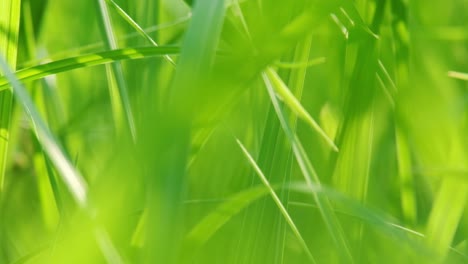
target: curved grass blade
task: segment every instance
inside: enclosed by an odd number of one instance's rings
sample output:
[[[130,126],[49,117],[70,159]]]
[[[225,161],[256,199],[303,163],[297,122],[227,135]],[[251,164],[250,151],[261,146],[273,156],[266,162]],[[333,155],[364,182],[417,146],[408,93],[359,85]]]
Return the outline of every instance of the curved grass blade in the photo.
[[[138,34],[139,34],[143,37],[155,47],[159,46],[145,31],[133,18],[129,15],[116,3],[112,0],[105,0],[123,19],[132,27],[136,30]],[[164,57],[171,65],[175,66],[175,63],[169,55],[164,55]]]
[[[361,220],[400,244],[404,247],[407,245],[420,255],[423,260],[430,260],[432,255],[424,245],[419,240],[414,238],[418,238],[424,235],[402,226],[397,223],[395,219],[387,217],[381,213],[363,205],[358,201],[342,194],[330,188],[315,184],[308,184],[297,182],[293,182],[282,185],[278,185],[270,186],[271,189],[263,185],[259,186],[255,186],[233,195],[208,214],[191,229],[186,236],[184,245],[186,250],[185,260],[190,262],[194,254],[199,249],[219,230],[235,216],[255,201],[271,193],[271,190],[276,191],[287,189],[295,193],[302,193],[327,198],[341,205],[342,211],[340,213],[355,217]]]
[[[254,201],[268,194],[268,189],[263,186],[257,186],[238,193],[219,206],[212,212],[206,216],[196,225],[192,228],[185,238],[184,245],[184,252],[186,252],[185,260],[189,260],[196,251],[204,244],[225,224],[234,216],[236,215]]]
[[[80,208],[86,212],[88,217],[94,221],[95,215],[89,203],[88,194],[88,188],[84,179],[80,173],[66,156],[55,138],[43,120],[31,98],[9,67],[4,59],[0,56],[0,68],[9,82],[11,83],[14,93],[24,110],[29,116],[33,125],[38,140],[47,156],[57,169],[73,198]],[[108,235],[101,227],[94,225],[95,235],[101,250],[104,255],[110,263],[122,263],[119,253],[117,252]]]
[[[318,124],[310,115],[301,104],[278,75],[273,69],[269,68],[264,72],[272,83],[272,86],[277,94],[279,95],[284,102],[298,117],[302,119],[314,130],[321,136],[334,151],[338,152],[338,148],[333,141],[323,130]]]
[[[392,238],[398,243],[402,243],[402,248],[406,245],[412,248],[414,253],[419,253],[418,256],[422,262],[426,262],[430,260],[434,257],[433,253],[418,239],[413,239],[413,237],[419,238],[424,235],[418,232],[402,226],[396,223],[397,221],[365,206],[361,202],[343,194],[333,189],[318,185],[312,185],[300,183],[291,183],[289,187],[292,191],[300,193],[307,193],[314,196],[322,196],[335,202],[345,211],[341,212],[360,219],[365,223],[370,225],[384,234]]]
[[[84,55],[43,64],[20,70],[15,73],[17,79],[22,82],[40,79],[47,76],[76,69],[90,67],[114,62],[120,60],[141,59],[159,56],[163,56],[167,54],[178,54],[180,49],[177,47],[162,46],[158,47],[149,47],[127,48]],[[9,83],[6,77],[0,77],[0,91],[6,90]]]
[[[70,192],[77,203],[80,207],[85,208],[87,207],[88,203],[86,182],[78,171],[74,168],[72,164],[63,152],[57,141],[42,119],[33,102],[26,90],[20,83],[3,58],[0,57],[0,67],[4,73],[7,80],[11,83],[15,94],[25,111],[29,115],[34,126],[37,137],[45,152],[60,173]]]
[[[270,75],[277,75],[270,67],[270,73],[263,73],[263,78],[272,103],[282,127],[286,135],[292,146],[294,155],[298,163],[305,180],[307,184],[311,186],[314,184],[320,185],[320,180],[307,155],[301,143],[291,128],[275,94],[274,85],[278,85],[281,84],[270,79]],[[314,196],[314,198],[319,208],[320,212],[336,246],[341,254],[343,259],[348,263],[354,263],[349,247],[340,224],[334,213],[330,203],[326,197]]]
[[[282,204],[281,200],[278,196],[268,180],[265,176],[262,171],[248,151],[241,142],[237,138],[237,142],[241,149],[259,177],[262,182],[268,190],[272,198],[278,207],[281,213],[292,230],[294,234],[299,241],[303,249],[312,263],[316,263],[316,262],[305,241],[296,225],[292,219],[284,205]]]

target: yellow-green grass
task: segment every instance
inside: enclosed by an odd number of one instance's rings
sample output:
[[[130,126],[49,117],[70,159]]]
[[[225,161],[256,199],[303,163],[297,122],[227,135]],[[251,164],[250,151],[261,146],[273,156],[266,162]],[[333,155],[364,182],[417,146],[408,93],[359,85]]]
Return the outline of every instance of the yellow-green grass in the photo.
[[[468,192],[468,105],[467,101],[468,43],[468,8],[466,1],[374,0],[193,0],[105,0],[83,1],[43,0],[1,0],[0,11],[0,263],[464,263],[468,262],[466,201]]]

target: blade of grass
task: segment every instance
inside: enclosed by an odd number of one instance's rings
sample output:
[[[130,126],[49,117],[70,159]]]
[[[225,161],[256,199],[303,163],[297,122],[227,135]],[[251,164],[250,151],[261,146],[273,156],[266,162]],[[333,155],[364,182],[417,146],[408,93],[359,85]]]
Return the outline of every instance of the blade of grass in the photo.
[[[250,154],[241,142],[237,138],[237,142],[239,146],[248,160],[251,165],[254,169],[257,175],[258,175],[262,182],[268,190],[272,198],[278,207],[281,213],[289,226],[301,245],[301,246],[311,262],[316,263],[314,258],[300,232],[296,225],[289,214],[287,210],[282,203],[280,198],[278,196],[268,180],[263,173],[252,156]]]
[[[373,210],[357,201],[334,190],[321,185],[313,184],[307,184],[299,182],[291,182],[284,185],[270,185],[271,189],[264,185],[256,185],[235,194],[231,196],[205,216],[191,228],[185,237],[184,247],[190,254],[184,256],[186,261],[190,262],[197,250],[201,248],[210,238],[236,215],[259,199],[269,194],[271,195],[271,190],[277,192],[283,189],[287,189],[295,193],[304,193],[309,195],[318,196],[328,199],[341,205],[342,211],[336,211],[336,213],[349,215],[360,219],[364,223],[374,227],[375,229],[393,239],[403,248],[409,246],[421,255],[421,259],[427,261],[431,259],[432,255],[426,247],[413,238],[423,237],[424,235],[412,230],[399,225],[395,219],[388,217],[377,211]],[[317,206],[306,203],[307,206]]]
[[[225,224],[235,215],[241,211],[254,201],[268,194],[268,189],[263,186],[256,186],[238,193],[234,195],[207,215],[192,228],[185,237],[184,244],[184,251],[187,254],[183,257],[189,262],[193,256],[200,247],[204,244]]]
[[[179,47],[167,47],[161,46],[158,47],[125,48],[111,51],[107,51],[89,54],[65,59],[43,64],[20,70],[15,73],[17,79],[23,82],[27,81],[36,80],[50,75],[68,71],[71,70],[95,66],[114,62],[118,60],[143,59],[158,56],[162,56],[168,54],[179,54]],[[6,90],[9,82],[6,77],[0,77],[0,91]]]
[[[338,148],[333,141],[323,130],[318,124],[310,115],[292,93],[286,85],[273,69],[270,68],[265,71],[272,83],[272,87],[276,90],[275,91],[278,95],[284,102],[299,118],[304,120],[309,126],[321,136],[334,151],[338,151]]]
[[[150,170],[153,175],[148,175],[149,186],[148,193],[148,231],[146,253],[146,261],[151,262],[174,263],[180,258],[181,235],[180,231],[183,220],[181,206],[186,184],[186,169],[190,144],[191,128],[192,117],[197,113],[195,106],[199,101],[189,94],[206,94],[210,86],[206,84],[206,77],[211,71],[224,19],[225,9],[225,4],[223,0],[198,0],[193,9],[193,18],[184,37],[182,48],[175,75],[167,100],[164,101],[165,105],[161,106],[162,113],[154,109],[148,113],[149,120],[157,120],[158,124],[157,128],[159,136],[154,140],[154,130],[152,126],[146,126],[145,142],[153,142],[154,149],[146,146],[144,155],[155,156],[164,156],[163,160],[158,161]],[[153,101],[148,97],[146,104],[152,105]]]
[[[288,86],[291,87],[291,91],[298,100],[301,100],[304,89],[305,83],[306,75],[310,61],[309,59],[311,51],[312,45],[312,35],[310,35],[296,45],[293,61],[297,61],[299,65],[307,61],[307,67],[292,68],[289,75]],[[290,176],[293,171],[293,156],[292,149],[288,146],[288,167],[289,178],[284,178],[283,184],[290,180]],[[283,243],[282,247],[277,250],[281,252],[281,260],[284,264],[285,257],[286,241],[286,229],[287,228],[283,227],[283,241],[280,241]],[[295,132],[297,127],[297,116],[294,112],[290,112],[290,122],[292,131]],[[289,198],[290,194],[288,190],[283,196],[286,196],[285,203],[287,203],[287,208],[289,208]],[[274,111],[272,108],[272,115],[275,115]],[[281,128],[278,128],[278,133],[280,133]],[[276,117],[276,122],[279,122]]]
[[[48,174],[51,172],[47,169],[46,159],[45,161],[44,153],[40,151],[36,151],[33,158],[34,166],[36,173],[38,189],[40,201],[42,209],[42,214],[44,222],[46,226],[49,230],[53,230],[56,226],[59,220],[59,214],[57,200],[54,195],[52,184],[50,181],[53,176]]]
[[[402,129],[397,127],[396,130],[396,144],[398,167],[398,172],[400,180],[401,188],[401,207],[406,221],[411,224],[415,224],[417,221],[417,206],[414,185],[414,180],[413,173],[411,167],[412,162],[409,147],[407,141],[403,133]]]
[[[21,7],[21,0],[5,0],[0,2],[0,58],[5,58],[6,64],[16,70],[18,47],[18,42],[20,25]],[[2,91],[0,88],[0,204],[3,204],[5,177],[8,164],[8,149],[10,137],[10,130],[13,108],[13,96],[11,90],[6,90]],[[0,241],[3,248],[5,239],[8,246],[8,242],[5,238],[3,220],[4,222],[4,213],[0,211]],[[3,210],[3,205],[0,209]]]
[[[274,236],[266,237],[261,233],[268,232],[273,228],[277,228],[287,230],[287,227],[283,228],[286,222],[280,217],[276,226],[270,224],[265,224],[265,219],[277,218],[278,214],[273,214],[269,213],[269,205],[265,199],[263,199],[244,212],[241,229],[236,249],[237,252],[249,252],[245,254],[240,254],[235,256],[235,262],[257,262],[264,259],[269,259],[265,261],[275,261],[275,256],[268,252],[274,245],[277,249],[276,260],[282,249],[273,242],[282,243],[281,238]],[[266,124],[257,128],[263,132],[259,136],[260,140],[259,145],[258,164],[269,177],[270,182],[285,182],[289,181],[291,172],[290,167],[290,147],[285,142],[278,120],[275,115],[274,109],[270,108],[266,118]],[[286,189],[280,196],[281,200],[286,203],[288,197]],[[251,174],[251,178],[250,187],[257,183],[255,175]],[[254,95],[259,90],[251,89],[249,92]],[[253,104],[259,104],[258,98]],[[258,253],[259,251],[264,252],[264,255]],[[269,243],[263,241],[268,239]],[[264,121],[259,121],[260,124]]]
[[[319,58],[312,59],[306,62],[275,62],[274,64],[276,67],[283,68],[297,69],[298,68],[305,68],[314,66],[322,64],[326,62],[326,58],[324,57],[317,57]]]
[[[138,34],[144,38],[155,47],[160,46],[153,39],[150,35],[148,35],[142,27],[115,2],[116,1],[110,0],[105,0],[107,4],[111,6],[128,24],[136,30]],[[164,55],[164,57],[168,62],[174,66],[175,66],[175,63],[169,55]]]
[[[0,68],[12,86],[14,93],[24,110],[29,116],[34,127],[37,139],[42,146],[46,154],[57,169],[59,173],[79,207],[85,211],[92,221],[95,217],[95,213],[90,205],[88,194],[88,188],[85,181],[78,170],[74,168],[71,162],[66,156],[55,138],[43,120],[26,90],[21,84],[9,67],[4,59],[0,56]],[[119,255],[107,234],[101,227],[94,225],[95,235],[101,250],[109,263],[122,263],[121,259]]]
[[[31,138],[34,138],[34,150],[33,161],[37,182],[37,189],[39,193],[39,198],[41,206],[43,220],[45,225],[48,230],[54,230],[61,219],[59,218],[61,215],[61,205],[56,182],[49,162],[43,150],[35,136],[33,131],[30,131]],[[33,12],[31,4],[31,0],[23,0],[22,5],[22,19],[26,45],[26,53],[28,54],[28,58],[37,58],[35,43],[36,39],[34,29]],[[34,82],[30,89],[34,91],[32,94],[34,100],[40,113],[45,116],[44,120],[50,125],[51,124],[48,110],[52,100],[46,100],[44,91],[40,84],[47,86],[46,82]]]
[[[438,261],[442,260],[446,257],[456,231],[456,229],[462,216],[468,197],[468,184],[464,183],[452,178],[443,179],[443,181],[432,208],[427,227],[427,235],[426,240],[430,248],[432,248],[438,255]]]
[[[207,92],[202,90],[209,88],[202,77],[211,71],[216,53],[215,50],[217,47],[221,33],[225,10],[225,0],[218,0],[209,2],[206,0],[198,0],[193,9],[193,17],[187,33],[184,39],[182,52],[178,62],[176,74],[169,99],[170,105],[176,113],[186,110],[187,116],[191,116],[196,103],[194,99],[187,98],[187,95],[192,94],[191,90],[195,87],[200,87],[196,94],[204,95]]]
[[[288,228],[287,224],[280,215],[272,215],[269,211],[270,206],[266,200],[262,200],[254,206],[244,213],[243,226],[236,251],[248,251],[252,253],[243,255],[243,259],[238,261],[244,262],[251,261],[283,261],[286,242],[286,236]],[[274,108],[268,109],[267,124],[262,128],[264,132],[261,136],[261,140],[260,149],[258,157],[258,165],[268,177],[269,181],[272,183],[282,182],[284,184],[290,180],[293,169],[292,152],[291,147],[287,142],[277,117]],[[308,60],[309,56],[311,41],[311,37],[308,37],[297,45],[296,52],[288,56],[287,60],[299,61],[299,67],[292,67],[292,70],[283,70],[281,73],[287,78],[291,88],[294,92],[297,99],[301,97],[306,68],[300,63]],[[287,207],[289,196],[289,191],[285,189],[279,193],[279,197]],[[265,219],[273,218],[277,219],[273,225],[265,224]],[[264,232],[274,233],[268,237],[261,235]],[[248,218],[250,222],[257,221],[257,224],[246,223]],[[291,112],[291,118],[295,120],[295,115]],[[265,252],[266,256],[261,255],[257,252]],[[276,232],[271,232],[273,227]],[[251,184],[254,184],[254,176]],[[270,241],[266,244],[264,240]],[[240,257],[236,256],[236,261]]]
[[[459,62],[459,54],[454,50],[458,45],[466,46],[465,41],[455,41],[438,38],[431,32],[434,28],[449,26],[466,26],[466,20],[454,20],[454,11],[464,7],[460,2],[432,1],[430,5],[425,5],[425,1],[413,0],[408,3],[410,41],[410,50],[418,50],[417,54],[409,57],[409,85],[405,91],[400,91],[400,103],[402,116],[405,120],[405,127],[413,146],[417,150],[418,162],[422,166],[431,167],[438,166],[442,168],[461,168],[465,170],[468,163],[466,128],[466,103],[460,100],[465,94],[458,82],[446,76],[448,70],[458,64],[462,67],[466,66],[466,61]],[[465,226],[463,217],[468,199],[468,184],[464,181],[455,180],[453,171],[445,171],[439,181],[432,183],[434,195],[426,227],[426,244],[437,254],[434,263],[445,262],[450,247],[461,232],[456,231]],[[438,16],[427,16],[433,12],[437,12]],[[418,108],[414,107],[414,101],[418,101]],[[459,108],[453,106],[460,104]]]
[[[294,155],[298,163],[305,180],[308,185],[313,185],[314,183],[320,185],[320,180],[308,158],[306,153],[299,140],[292,130],[282,110],[276,97],[274,85],[278,85],[280,84],[269,79],[271,74],[277,75],[270,67],[270,75],[267,72],[263,73],[263,78],[272,103],[285,133],[292,146]],[[346,262],[350,263],[354,262],[347,242],[340,224],[333,212],[330,202],[325,198],[314,196],[316,202],[329,232],[341,256]]]
[[[17,54],[17,47],[19,32],[20,20],[21,0],[4,0],[0,5],[0,56],[2,56],[6,59],[7,65],[13,68],[16,68]],[[4,179],[7,166],[7,157],[9,136],[9,132],[13,98],[11,92],[12,91],[0,91],[0,196],[3,192],[4,186]]]
[[[33,102],[24,88],[6,63],[4,59],[0,57],[0,67],[4,73],[6,78],[11,84],[16,97],[18,97],[18,100],[22,105],[26,113],[28,113],[34,126],[38,140],[44,148],[45,152],[60,172],[63,179],[78,205],[83,208],[87,208],[87,186],[81,174],[74,168],[72,164],[64,154],[52,133],[50,131],[45,123],[40,116]]]
[[[285,257],[285,249],[288,226],[287,222],[279,215],[269,213],[269,206],[266,200],[262,200],[247,211],[244,215],[244,221],[249,218],[249,222],[257,221],[257,225],[252,225],[242,229],[239,241],[241,243],[244,250],[250,250],[251,254],[245,254],[244,258],[241,262],[265,260],[266,261],[283,261]],[[276,183],[281,182],[285,184],[290,181],[293,169],[293,165],[292,150],[285,137],[277,117],[274,108],[268,110],[267,124],[262,128],[263,132],[258,159],[258,165],[268,177],[268,180],[272,183]],[[303,84],[307,67],[294,67],[290,70],[283,70],[281,73],[287,78],[291,88],[294,92],[296,98],[300,98],[302,94]],[[302,66],[302,62],[308,60],[311,46],[311,37],[307,37],[297,45],[295,53],[287,56],[288,60],[299,61],[298,65]],[[289,189],[284,189],[278,195],[287,209],[289,197]],[[273,226],[265,224],[265,220],[274,217],[275,220]],[[296,115],[291,112],[292,123],[295,130]],[[269,237],[262,236],[262,232],[270,232],[274,234]],[[259,255],[259,252],[265,252],[266,256]],[[237,250],[243,251],[239,246]],[[251,185],[255,179],[253,176]],[[264,240],[270,241],[266,244]],[[276,232],[271,232],[272,228]],[[243,222],[243,226],[247,223]]]
[[[81,46],[76,48],[68,49],[65,51],[57,52],[47,58],[51,60],[57,60],[62,59],[65,57],[70,57],[70,54],[74,54],[89,53],[96,52],[104,47],[104,42],[96,42],[91,44]],[[147,27],[144,28],[144,31],[148,34],[161,31],[168,31],[173,28],[178,27],[189,22],[192,14],[188,14],[172,21],[153,26]],[[38,58],[29,60],[18,65],[18,68],[23,68],[30,67],[44,61],[43,57],[40,59]],[[137,31],[132,33],[126,34],[117,38],[119,42],[127,40],[131,40],[142,37]]]
[[[398,171],[401,187],[401,207],[406,221],[411,224],[417,223],[418,217],[418,205],[416,199],[416,186],[414,186],[414,173],[411,168],[413,163],[411,156],[411,149],[409,145],[408,136],[403,128],[401,120],[396,117],[395,124],[395,131],[396,147],[398,167]],[[409,41],[408,32],[407,9],[404,3],[398,0],[391,0],[391,10],[395,21],[392,26],[392,30],[394,35],[396,64],[395,79],[391,86],[394,92],[407,90],[409,87]],[[379,61],[379,66],[385,73],[387,79],[391,80],[390,74],[385,69],[383,63]]]
[[[381,135],[376,132],[376,120],[386,117],[387,105],[376,103],[382,94],[376,92],[376,76],[379,52],[379,35],[385,5],[385,1],[378,1],[371,29],[366,22],[366,18],[361,17],[362,10],[358,10],[350,3],[340,9],[344,21],[348,21],[345,27],[346,31],[345,42],[345,56],[343,63],[345,70],[344,75],[340,77],[345,81],[342,86],[346,87],[343,106],[344,115],[336,139],[341,149],[340,153],[333,155],[331,160],[333,180],[337,188],[363,202],[367,200],[372,165],[376,143]],[[356,253],[355,257],[357,262],[362,262],[366,254],[365,246],[367,235],[365,226],[358,222],[347,222],[345,227]]]
[[[123,69],[121,64],[117,60],[110,65],[106,65],[106,71],[109,82],[109,90],[113,112],[114,121],[116,126],[117,134],[122,134],[121,130],[123,129],[122,124],[126,121],[126,126],[133,140],[136,141],[136,130],[133,112],[128,93],[128,88]],[[104,37],[106,49],[115,50],[119,47],[118,46],[109,12],[105,0],[97,0],[99,5],[98,10],[100,17],[100,25],[102,34]],[[122,112],[124,116],[122,119]]]
[[[448,74],[449,77],[461,80],[468,81],[468,73],[459,72],[455,71],[449,71]]]

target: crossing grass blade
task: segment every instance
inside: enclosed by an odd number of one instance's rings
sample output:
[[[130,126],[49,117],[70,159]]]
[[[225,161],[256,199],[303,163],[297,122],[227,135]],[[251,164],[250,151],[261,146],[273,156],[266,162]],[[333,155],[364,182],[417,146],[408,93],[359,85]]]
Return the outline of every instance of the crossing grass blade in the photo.
[[[281,213],[286,220],[287,223],[296,237],[299,241],[299,242],[309,259],[313,263],[317,263],[311,252],[300,232],[290,215],[273,188],[270,183],[246,148],[244,146],[238,139],[237,141],[238,144],[257,174],[260,178],[262,182],[268,190],[272,198],[278,207]]]
[[[3,58],[0,58],[0,66],[8,81],[10,82],[16,97],[17,97],[23,108],[30,116],[32,122],[38,139],[48,156],[59,171],[70,192],[73,196],[76,202],[80,207],[85,208],[88,206],[88,191],[86,183],[80,173],[75,168],[63,152],[57,141],[48,128],[39,114],[33,102],[24,87],[20,83]]]
[[[120,60],[126,60],[141,59],[159,56],[163,56],[167,54],[178,54],[180,49],[177,47],[143,47],[139,48],[125,48],[112,51],[107,51],[74,57],[47,63],[20,70],[14,73],[21,82],[36,80],[43,78],[50,75],[72,70],[100,65],[114,62]],[[6,90],[8,86],[8,81],[6,77],[0,77],[0,91]]]
[[[91,206],[88,194],[88,186],[81,174],[72,164],[63,151],[62,148],[41,117],[35,105],[25,89],[13,73],[4,59],[0,56],[0,68],[11,85],[16,98],[24,110],[29,116],[32,123],[38,140],[48,157],[54,165],[68,188],[78,206],[87,213],[87,215],[93,222],[95,217]],[[121,257],[114,247],[106,231],[99,226],[93,226],[93,230],[95,234],[96,239],[103,254],[109,263],[122,263]]]
[[[318,57],[320,58],[313,59],[306,62],[289,63],[287,62],[275,62],[274,66],[278,67],[279,68],[289,68],[293,69],[298,68],[305,68],[314,66],[322,64],[326,62],[326,58],[324,57]]]
[[[307,122],[307,124],[321,136],[334,151],[338,151],[338,148],[333,141],[323,130],[304,108],[293,94],[276,73],[271,68],[266,71],[266,73],[272,82],[275,89],[275,91],[278,95],[291,110],[295,112],[297,116]]]
[[[294,134],[282,110],[276,97],[274,85],[278,85],[278,83],[270,79],[273,69],[268,69],[269,73],[267,72],[262,75],[268,92],[270,96],[270,99],[279,119],[284,132],[292,146],[294,155],[306,182],[308,185],[316,184],[320,185],[320,180],[308,158],[306,153],[296,134]],[[342,258],[350,263],[354,263],[351,252],[340,224],[333,211],[332,210],[330,202],[325,198],[314,196],[314,198],[319,208],[321,215],[334,242],[340,253]]]
[[[13,68],[16,68],[18,44],[21,8],[21,0],[4,0],[0,5],[0,55],[6,60],[8,65]],[[8,143],[10,136],[9,132],[12,112],[12,96],[11,91],[0,91],[0,193],[3,193],[4,183],[4,179],[7,166],[7,161]]]
[[[233,195],[230,199],[217,207],[214,211],[209,213],[188,232],[184,239],[184,247],[187,254],[185,257],[188,261],[192,259],[197,250],[201,247],[224,225],[235,215],[242,211],[246,207],[254,201],[268,194],[268,189],[263,186],[256,186]]]
[[[135,141],[137,137],[134,116],[128,93],[128,86],[121,63],[117,61],[110,65],[106,65],[107,78],[109,79],[109,91],[112,105],[114,120],[116,126],[117,134],[122,135],[123,123],[126,123],[126,129],[134,140]],[[118,46],[111,18],[105,0],[98,0],[100,18],[100,25],[105,44],[106,44],[106,49],[114,50],[118,48]]]
[[[414,230],[406,228],[395,222],[396,220],[361,204],[361,203],[330,188],[322,185],[310,184],[299,182],[291,182],[286,185],[276,185],[270,186],[274,192],[279,192],[283,189],[287,189],[295,193],[301,193],[320,196],[329,199],[335,203],[340,205],[341,210],[334,213],[350,215],[359,219],[366,225],[371,226],[397,243],[403,248],[407,246],[411,247],[415,252],[419,252],[419,260],[429,261],[433,255],[425,246],[418,243],[418,238],[425,236]],[[232,195],[210,212],[192,227],[185,237],[184,246],[188,253],[185,260],[188,262],[192,261],[197,251],[205,244],[230,221],[238,214],[259,199],[267,195],[271,194],[271,189],[263,185],[255,185],[247,189]],[[299,205],[315,208],[317,208],[316,204],[310,203],[302,203]]]
[[[112,0],[105,0],[126,22],[137,31],[138,34],[144,38],[155,47],[160,46],[153,39],[150,35],[146,33],[144,29],[129,15],[114,1]],[[165,55],[164,57],[168,62],[174,66],[175,66],[175,62],[173,60],[169,55]]]

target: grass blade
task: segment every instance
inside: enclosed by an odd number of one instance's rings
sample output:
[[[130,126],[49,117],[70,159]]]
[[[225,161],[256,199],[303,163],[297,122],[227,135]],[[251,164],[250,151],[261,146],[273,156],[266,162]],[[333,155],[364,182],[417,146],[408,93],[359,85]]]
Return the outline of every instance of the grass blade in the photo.
[[[87,184],[77,169],[75,169],[71,162],[66,156],[55,138],[41,117],[32,100],[26,90],[15,76],[4,59],[0,56],[0,68],[8,80],[11,84],[14,93],[24,110],[29,116],[33,125],[38,140],[47,156],[57,169],[59,173],[79,207],[85,211],[90,219],[94,221],[95,214],[92,210],[89,201]],[[109,263],[122,263],[121,259],[106,232],[100,226],[94,226],[96,238],[102,252],[107,259]]]
[[[401,188],[401,206],[405,219],[408,223],[415,224],[417,221],[417,206],[415,193],[414,186],[414,177],[413,173],[411,169],[412,162],[407,141],[404,134],[403,135],[402,129],[397,127],[395,132],[396,142],[396,146],[398,166],[398,172],[400,180]]]
[[[74,57],[43,64],[20,70],[15,73],[17,79],[22,82],[40,79],[47,76],[76,69],[95,66],[114,62],[119,60],[142,59],[157,56],[162,56],[168,54],[179,54],[179,47],[162,47],[125,48],[111,51],[107,51]],[[6,77],[0,77],[0,91],[6,90],[9,82]]]
[[[432,1],[430,6],[426,6],[424,1],[413,0],[408,3],[409,21],[408,25],[411,38],[409,50],[418,50],[418,54],[425,56],[409,56],[409,71],[410,75],[408,88],[400,93],[400,108],[407,134],[417,154],[418,164],[425,167],[460,168],[465,172],[468,162],[466,127],[466,101],[462,101],[466,94],[462,83],[446,76],[449,69],[466,67],[466,61],[459,63],[459,55],[454,48],[460,45],[466,45],[465,41],[453,41],[443,38],[435,37],[434,33],[423,34],[437,28],[449,25],[455,27],[466,27],[466,19],[460,20],[454,20],[453,10],[466,9],[460,2]],[[450,247],[463,232],[456,232],[465,222],[463,217],[466,210],[468,194],[468,184],[464,181],[455,181],[456,175],[453,170],[446,170],[437,182],[432,183],[434,195],[426,227],[426,243],[438,256],[433,262],[445,262]],[[429,17],[424,15],[431,12],[438,12],[437,17]],[[418,107],[414,107],[414,101],[418,102]],[[453,107],[459,103],[460,107]]]
[[[449,71],[448,74],[448,76],[452,78],[461,80],[468,81],[468,73],[459,72],[455,71]]]
[[[298,163],[307,184],[311,185],[315,184],[320,185],[320,180],[308,158],[306,153],[297,137],[291,129],[277,99],[273,85],[278,85],[278,82],[272,82],[268,73],[264,73],[263,78],[272,103],[285,133],[292,146],[294,155]],[[333,212],[330,202],[328,200],[318,196],[313,196],[320,210],[320,212],[336,246],[342,257],[346,262],[350,263],[354,262],[347,242],[340,224]]]
[[[296,113],[299,118],[304,120],[309,126],[321,136],[334,151],[338,151],[338,148],[333,141],[323,130],[318,124],[310,115],[292,93],[273,69],[269,68],[265,72],[272,83],[272,87],[276,90],[275,91],[289,108],[295,113]]]
[[[257,175],[258,175],[262,182],[268,190],[272,198],[278,207],[281,213],[286,220],[287,223],[298,240],[307,255],[312,263],[316,263],[314,258],[300,232],[296,225],[289,214],[287,210],[282,203],[280,199],[264,174],[248,151],[238,139],[237,142],[243,152],[251,165],[254,169]]]
[[[3,0],[0,6],[0,56],[3,56],[10,67],[16,68],[17,54],[17,45],[19,34],[21,0]],[[7,158],[10,123],[13,97],[12,96],[11,91],[2,91],[0,90],[0,195],[3,191],[4,185],[4,180],[7,164]]]
[[[185,238],[184,245],[186,254],[185,258],[188,259],[192,258],[194,253],[205,243],[225,224],[235,215],[241,211],[254,201],[268,194],[268,189],[263,186],[256,186],[238,193],[234,195],[206,216],[193,227],[188,233]]]
[[[259,186],[257,185],[237,193],[231,196],[224,202],[215,208],[192,227],[185,237],[185,252],[190,252],[186,256],[185,260],[191,263],[194,254],[219,230],[232,219],[232,218],[257,200],[271,193],[271,190],[278,192],[285,189],[295,193],[302,193],[328,199],[340,205],[341,211],[335,212],[352,216],[357,218],[367,225],[374,227],[375,229],[393,239],[403,248],[409,246],[416,252],[421,252],[421,260],[428,261],[431,259],[432,255],[425,246],[418,242],[417,238],[424,237],[424,235],[416,231],[404,227],[398,224],[395,219],[388,217],[377,211],[371,209],[357,201],[334,190],[321,185],[311,184],[306,184],[299,182],[293,182],[282,185],[270,185],[271,189],[263,185]],[[301,203],[297,205],[312,207],[310,206],[316,206],[308,203]]]
[[[160,46],[153,39],[150,35],[148,35],[142,27],[116,3],[112,0],[105,0],[128,24],[136,30],[138,34],[139,34],[155,47]],[[175,63],[169,55],[164,55],[164,57],[168,62],[174,66],[175,66]]]
[[[117,133],[121,134],[120,130],[122,129],[121,123],[125,122],[130,133],[134,141],[136,140],[136,130],[134,117],[128,93],[128,88],[121,63],[117,61],[110,65],[106,65],[106,71],[108,79],[114,79],[115,81],[109,81],[109,89],[114,117],[114,121],[116,124]],[[98,0],[99,5],[100,23],[102,33],[105,37],[106,48],[112,50],[116,50],[118,47],[111,19],[105,0]],[[124,113],[124,117],[125,121],[122,120],[121,114]]]
[[[37,137],[47,155],[59,171],[70,192],[73,196],[75,200],[80,207],[85,208],[88,206],[87,187],[83,178],[64,154],[56,140],[39,114],[32,100],[29,96],[26,90],[15,76],[3,58],[0,57],[0,67],[4,73],[7,80],[11,83],[14,92],[26,113],[28,113],[35,128]]]
[[[184,37],[181,53],[174,78],[165,105],[160,107],[161,111],[154,108],[147,113],[149,120],[157,120],[158,137],[154,140],[154,130],[152,126],[145,126],[146,137],[145,142],[154,142],[154,148],[145,148],[145,155],[165,157],[151,169],[153,175],[148,175],[149,186],[148,193],[149,201],[148,224],[149,233],[146,243],[152,246],[146,248],[147,262],[175,263],[180,256],[181,237],[180,228],[183,222],[181,207],[181,201],[184,194],[186,182],[186,169],[190,147],[192,118],[197,112],[194,107],[198,102],[197,98],[189,96],[193,94],[205,94],[210,86],[205,82],[208,74],[211,70],[223,24],[225,9],[224,0],[198,0],[193,9],[193,18]],[[151,98],[147,98],[147,105],[153,105]]]

